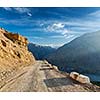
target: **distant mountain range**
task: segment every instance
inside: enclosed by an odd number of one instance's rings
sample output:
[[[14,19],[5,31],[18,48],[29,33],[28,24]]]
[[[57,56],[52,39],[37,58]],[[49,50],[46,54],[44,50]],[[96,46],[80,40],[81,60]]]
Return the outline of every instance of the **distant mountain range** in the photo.
[[[49,62],[53,64],[58,66],[60,70],[69,72],[74,71],[76,71],[82,73],[97,75],[100,75],[100,31],[97,31],[97,32],[85,34],[75,39],[69,43],[57,49],[56,52],[53,53],[47,57],[46,58]]]
[[[29,43],[28,45],[28,49],[31,53],[32,51],[32,53],[35,57],[37,60],[43,60],[45,57],[46,56],[56,51],[56,49],[49,46],[43,46],[31,43]]]

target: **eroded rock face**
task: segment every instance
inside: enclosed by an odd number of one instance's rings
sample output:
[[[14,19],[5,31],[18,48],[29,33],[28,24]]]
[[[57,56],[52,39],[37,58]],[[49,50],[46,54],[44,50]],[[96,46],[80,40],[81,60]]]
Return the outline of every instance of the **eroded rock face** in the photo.
[[[9,32],[5,32],[4,34],[6,37],[14,42],[19,43],[17,44],[25,46],[29,43],[28,42],[27,38],[24,37],[18,34],[16,34]]]
[[[3,81],[5,81],[8,76],[9,78],[9,76],[14,74],[14,73],[22,68],[24,68],[24,67],[29,65],[33,63],[35,63],[35,59],[31,53],[29,52],[27,48],[28,40],[24,37],[18,34],[12,33],[5,30],[1,28],[0,29],[0,79],[2,82],[0,82],[0,87]]]

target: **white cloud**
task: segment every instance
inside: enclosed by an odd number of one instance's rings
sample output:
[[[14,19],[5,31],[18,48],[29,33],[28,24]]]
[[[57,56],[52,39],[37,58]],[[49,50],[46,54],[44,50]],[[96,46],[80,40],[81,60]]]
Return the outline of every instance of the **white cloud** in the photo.
[[[88,16],[95,17],[100,17],[100,10],[93,12],[89,14],[88,15]]]
[[[67,40],[68,39],[75,37],[75,35],[70,35],[66,36]]]
[[[3,7],[5,10],[10,11],[13,9],[9,7]]]
[[[31,17],[32,15],[32,14],[28,12],[27,15]]]
[[[20,13],[29,13],[31,11],[27,8],[21,7],[14,7],[13,9]]]
[[[66,27],[65,29],[65,24],[60,22],[58,23],[54,23],[50,25],[48,25],[48,27],[46,29],[47,32],[53,32],[61,34],[63,37],[66,37],[69,31]]]
[[[31,17],[32,15],[31,11],[27,8],[23,7],[3,7],[5,10],[9,11],[13,11],[14,10],[21,14],[25,13],[29,16]]]
[[[41,27],[45,24],[42,23],[39,23]]]
[[[60,33],[64,35],[67,34],[69,31],[67,29],[62,30],[62,33]]]
[[[62,35],[65,37],[67,37],[67,34]]]
[[[46,29],[47,31],[52,32],[61,32],[59,31],[63,29],[65,25],[61,23],[54,23],[50,25],[48,25],[48,27]]]
[[[65,38],[68,39],[68,38],[72,38],[75,37],[76,34],[76,37],[82,35],[83,33],[82,32],[80,32],[80,30],[79,31],[76,31],[76,30],[75,31],[74,30],[70,30],[70,28],[67,28],[68,25],[68,23],[70,23],[71,24],[71,22],[62,22],[60,21],[60,22],[56,22],[54,23],[52,22],[48,24],[48,26],[46,28],[44,28],[44,30],[45,32],[51,32],[55,34],[55,36],[51,36],[51,38],[56,38],[56,39],[59,38],[60,39],[60,38]],[[73,24],[74,22],[72,22]],[[77,28],[79,28],[78,26]],[[48,23],[48,22],[47,22]],[[52,23],[53,23],[53,24]],[[85,32],[84,33],[85,33]]]
[[[62,46],[63,44],[64,46],[64,43],[60,44],[62,43],[55,44],[51,43],[52,44],[39,44],[42,46],[49,46],[53,48],[58,48]]]
[[[54,36],[50,36],[50,38],[58,39],[58,38],[62,39],[60,38],[64,38],[64,36],[60,35],[52,35]]]
[[[71,42],[73,40],[79,36],[72,35],[70,35],[66,37],[67,43]]]
[[[65,30],[62,30],[61,34],[65,37],[67,37],[69,33],[69,30],[67,29],[63,29]]]
[[[61,23],[54,23],[53,26],[54,27],[59,29],[60,28],[64,28],[65,25]]]
[[[43,40],[44,38],[43,37],[33,36],[26,36],[27,38],[34,39],[39,39]]]

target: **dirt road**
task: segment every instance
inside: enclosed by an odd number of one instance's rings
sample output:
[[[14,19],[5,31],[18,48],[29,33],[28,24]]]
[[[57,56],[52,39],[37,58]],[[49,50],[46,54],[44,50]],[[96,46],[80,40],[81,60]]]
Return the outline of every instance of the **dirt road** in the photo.
[[[69,78],[67,74],[64,74],[60,72],[58,72],[51,66],[50,66],[43,61],[37,61],[35,64],[28,67],[22,70],[16,75],[10,79],[8,80],[7,84],[4,85],[0,90],[0,91],[19,92],[49,92],[47,91],[51,92],[54,91],[52,92],[57,92],[64,91],[62,92],[69,91],[67,92],[73,91],[71,92],[78,91],[91,91],[95,90],[100,91],[100,89],[95,88],[95,89],[91,86],[88,86],[80,84]]]

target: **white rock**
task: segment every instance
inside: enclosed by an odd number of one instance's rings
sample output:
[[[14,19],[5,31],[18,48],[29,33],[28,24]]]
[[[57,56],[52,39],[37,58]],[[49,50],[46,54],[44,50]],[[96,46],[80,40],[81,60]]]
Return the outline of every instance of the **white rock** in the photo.
[[[84,75],[80,74],[77,78],[76,80],[81,83],[90,83],[90,81],[89,77]]]
[[[51,68],[52,68],[52,65],[48,63],[47,66]]]
[[[45,64],[49,64],[48,63],[45,59],[44,62]]]
[[[53,68],[58,71],[59,71],[58,67],[54,65],[53,64]]]
[[[79,73],[75,72],[71,72],[70,75],[71,78],[76,80],[79,75]]]

